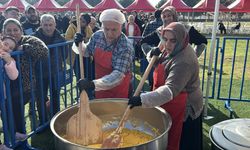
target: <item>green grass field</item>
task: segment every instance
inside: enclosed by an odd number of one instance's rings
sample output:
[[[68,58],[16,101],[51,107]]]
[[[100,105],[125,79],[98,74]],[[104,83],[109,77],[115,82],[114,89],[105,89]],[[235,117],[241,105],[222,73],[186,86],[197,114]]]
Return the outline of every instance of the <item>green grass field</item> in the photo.
[[[203,124],[203,140],[204,150],[210,150],[211,144],[209,137],[209,133],[210,129],[213,125],[217,123],[225,120],[230,119],[229,111],[224,107],[224,101],[215,99],[209,99],[208,110],[208,116],[212,116],[214,118],[208,120],[204,119]],[[241,42],[237,47],[237,54],[235,60],[236,64],[238,64],[235,70],[234,75],[233,85],[231,95],[236,97],[239,96],[239,88],[241,84],[242,74],[242,69],[243,67],[242,62],[245,61],[241,58],[246,55],[245,52],[244,46],[247,43]],[[223,78],[222,90],[221,96],[227,96],[228,92],[229,80],[231,76],[232,63],[233,47],[235,43],[231,41],[227,43],[226,52],[225,56],[223,70]],[[29,139],[29,143],[34,147],[44,150],[51,150],[55,149],[54,144],[53,136],[49,129],[36,135]],[[238,118],[250,118],[250,103],[246,102],[239,102],[231,101],[231,105],[234,111],[233,117]],[[246,98],[250,99],[250,93],[248,92],[250,87],[250,75],[249,72],[245,77],[245,82],[244,86],[243,95]],[[208,69],[207,63],[204,67],[203,64],[204,57],[199,58],[201,69],[205,68],[206,70],[205,74],[207,73],[207,67]],[[217,66],[217,73],[216,80],[218,83],[218,74],[220,70],[220,66]],[[246,67],[247,73],[250,69],[249,60]],[[140,81],[140,76],[136,74],[137,84],[139,79]],[[209,51],[208,49],[207,58],[207,62],[208,64]],[[222,36],[220,39],[220,43],[222,43]],[[217,92],[217,85],[215,88],[216,94]],[[210,42],[207,48],[210,49]],[[138,67],[135,72],[139,72]],[[249,52],[247,56],[250,56]],[[146,91],[148,88],[146,85]],[[205,79],[207,78],[205,75]],[[220,62],[220,57],[219,60]],[[206,81],[205,84],[206,86]]]
[[[225,52],[223,70],[222,77],[221,91],[220,95],[223,97],[228,97],[229,93],[230,78],[232,77],[232,86],[230,94],[231,94],[231,97],[239,97],[240,93],[240,88],[243,75],[243,70],[244,58],[246,54],[245,51],[246,51],[245,47],[247,43],[244,41],[239,41],[237,44],[237,50],[234,54],[234,49],[235,41],[227,40],[226,46],[224,50]],[[204,150],[209,150],[211,145],[209,137],[209,133],[211,126],[217,123],[225,120],[230,119],[230,114],[228,110],[224,106],[224,101],[215,99],[209,99],[208,112],[208,116],[212,116],[213,118],[208,120],[204,119],[203,124],[203,138]],[[234,111],[232,116],[235,118],[250,118],[250,103],[245,102],[241,102],[231,101],[231,105]],[[250,97],[249,89],[250,85],[250,74],[246,73],[244,81],[244,87],[242,97],[243,98],[249,99]],[[216,82],[218,82],[218,74],[220,70],[221,65],[218,65],[217,68]],[[245,67],[246,68],[246,72],[250,70],[249,61],[248,60]],[[233,59],[235,59],[235,65],[234,70],[232,73]],[[220,56],[221,56],[219,52],[218,61],[217,65],[221,61]],[[221,36],[220,41],[220,47],[222,47],[222,42],[223,38]],[[218,88],[217,84],[216,84],[215,90],[216,92]],[[204,58],[199,58],[202,63]],[[208,45],[208,50],[210,47],[210,42]],[[249,59],[250,54],[248,52],[248,57]],[[215,93],[215,98],[217,95]],[[235,58],[233,57],[235,54]]]

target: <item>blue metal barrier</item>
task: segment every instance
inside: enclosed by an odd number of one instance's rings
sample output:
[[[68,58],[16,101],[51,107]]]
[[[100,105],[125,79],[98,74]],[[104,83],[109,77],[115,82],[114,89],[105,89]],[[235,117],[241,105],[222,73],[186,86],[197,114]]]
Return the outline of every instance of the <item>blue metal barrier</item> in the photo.
[[[74,97],[77,97],[77,95],[73,89],[73,83],[76,83],[76,81],[72,82],[73,80],[73,72],[72,65],[70,60],[70,64],[66,64],[66,58],[63,58],[62,65],[62,69],[60,69],[58,52],[62,50],[62,55],[66,57],[66,55],[71,50],[71,46],[72,42],[66,42],[47,46],[51,49],[49,50],[54,52],[57,56],[52,60],[48,59],[39,61],[34,69],[33,65],[31,57],[29,63],[27,70],[29,73],[29,80],[31,84],[31,91],[28,95],[24,93],[22,86],[22,75],[19,71],[19,76],[16,82],[18,87],[21,87],[15,91],[20,93],[20,97],[18,97],[21,113],[21,119],[24,122],[20,124],[15,124],[13,116],[13,112],[16,112],[12,107],[12,103],[13,101],[11,91],[12,89],[10,81],[6,75],[4,68],[4,63],[2,59],[0,59],[0,66],[1,70],[0,81],[0,105],[2,117],[4,137],[4,142],[7,146],[12,148],[27,149],[33,149],[28,143],[26,138],[22,141],[17,141],[15,137],[15,126],[21,126],[23,133],[27,134],[29,138],[38,133],[49,127],[49,121],[57,111],[61,109],[66,108],[68,104],[71,105],[76,102]],[[53,92],[53,88],[60,90],[63,89],[62,95],[64,95],[64,105],[60,106],[60,97],[59,93],[56,98],[52,99]],[[22,51],[16,51],[11,54],[15,58],[18,70],[20,70],[20,58],[24,57]],[[56,106],[53,106],[54,102],[50,103],[50,107],[48,111],[45,104],[47,96],[49,96],[51,101],[57,101]],[[48,71],[48,85],[44,84],[44,77]],[[31,114],[29,114],[25,105],[27,102],[30,104]],[[49,94],[50,95],[46,95],[46,91],[42,90],[45,86],[49,86]],[[33,71],[37,72],[37,84],[35,84]],[[54,70],[51,70],[51,62],[55,64]],[[41,102],[43,104],[39,107],[35,105]],[[29,119],[30,124],[26,124]],[[58,110],[53,110],[58,107]],[[39,98],[41,101],[37,101]],[[51,112],[48,114],[45,112]]]
[[[218,92],[217,99],[221,100],[225,100],[225,106],[230,112],[230,116],[232,119],[233,110],[230,104],[231,101],[237,101],[250,102],[250,96],[249,92],[250,82],[249,68],[250,60],[248,60],[249,55],[250,55],[248,51],[249,47],[249,42],[250,38],[235,38],[225,37],[223,40],[222,47],[222,51],[220,73],[218,87]],[[231,64],[230,68],[227,64],[228,64],[231,63]]]
[[[5,65],[2,59],[0,59],[1,74],[0,77],[0,86],[5,88],[4,89],[0,88],[1,95],[0,99],[1,111],[1,118],[3,123],[4,141],[5,145],[9,147],[15,148],[18,146],[21,148],[25,148],[27,144],[27,140],[21,141],[16,141],[15,138],[15,132],[14,115],[14,111],[12,108],[13,104],[11,93],[12,92],[10,87],[10,81],[5,72],[4,65]],[[21,87],[14,92],[20,92],[20,99],[17,100],[21,103],[15,105],[20,105],[20,109],[23,113],[24,107],[23,108],[24,100],[23,95],[23,90],[22,86],[19,86]],[[20,55],[24,53],[22,52],[17,52],[13,53],[13,56],[16,56],[17,61],[17,68],[20,68],[20,63],[18,63],[20,61],[20,57],[17,55]],[[23,121],[20,125],[19,123],[18,126],[21,126],[22,132],[26,133],[25,129],[25,125]],[[19,79],[18,77],[17,82],[21,85],[21,79],[22,75],[20,73],[19,75]],[[24,116],[21,112],[21,120],[24,120]]]
[[[208,67],[209,61],[209,56],[210,50],[206,48],[203,53],[199,58],[200,66],[203,68],[201,69],[200,70],[201,84],[201,88],[203,92],[205,92],[207,77],[206,71]],[[213,80],[211,81],[213,81],[211,85],[212,85],[210,90],[208,91],[211,91],[211,95],[209,94],[210,95],[209,98],[214,98],[215,96],[216,81],[217,69],[218,65],[217,62],[220,50],[219,44],[220,40],[217,36],[216,41],[216,46],[214,60],[213,75],[212,73]],[[207,37],[208,41],[212,39],[209,37]],[[210,45],[206,46],[209,47],[209,46]],[[205,95],[204,93],[203,95]]]
[[[73,63],[71,59],[71,46],[72,42],[67,42],[50,45],[48,46],[51,52],[53,50],[57,55],[54,61],[56,62],[56,69],[51,71],[51,60],[49,58],[47,66],[49,77],[48,76],[49,84],[49,94],[45,95],[43,89],[39,92],[37,92],[36,87],[32,87],[32,91],[30,94],[30,102],[32,113],[31,115],[27,114],[27,107],[24,107],[25,103],[22,86],[19,90],[21,96],[20,100],[22,103],[21,109],[24,113],[22,119],[26,119],[28,115],[30,119],[31,129],[29,129],[27,124],[22,124],[24,131],[31,137],[47,128],[49,125],[49,121],[54,114],[54,109],[52,102],[48,110],[45,104],[48,95],[51,101],[53,98],[53,80],[56,82],[55,88],[60,90],[60,95],[57,95],[58,105],[59,109],[57,110],[63,109],[78,102],[78,91],[75,87],[77,80],[75,76],[76,72],[73,71]],[[218,89],[217,99],[222,100],[226,100],[226,107],[230,109],[230,100],[245,101],[249,101],[250,97],[246,91],[250,84],[248,80],[250,75],[246,73],[249,62],[247,59],[248,53],[249,38],[224,38],[222,48],[219,47],[219,37],[216,40],[216,50],[214,62],[213,79],[210,98],[215,98],[215,90],[218,84]],[[24,149],[32,149],[26,140],[24,141],[15,141],[15,134],[13,118],[13,113],[11,101],[10,82],[4,71],[4,62],[0,58],[0,66],[1,70],[0,79],[0,105],[2,117],[4,136],[4,143],[8,146],[13,148],[20,147]],[[206,76],[205,72],[207,64],[209,58],[207,58],[209,51],[205,50],[200,59],[202,69],[201,70],[201,87],[203,91],[206,80]],[[233,89],[235,74],[235,70],[239,69],[242,68],[241,72],[240,81],[237,82],[240,86],[239,94],[237,98]],[[37,82],[39,83],[42,89],[44,88],[43,77],[44,73],[43,66],[44,64],[40,61],[37,68],[40,76]],[[224,67],[225,59],[228,59],[228,54],[232,54],[232,68],[230,72],[225,72]],[[142,72],[136,72],[134,68],[139,67],[138,62],[142,61],[144,58],[137,60],[135,59],[133,68],[134,76],[133,84],[135,89],[136,75],[140,76]],[[58,50],[62,50],[62,55],[64,56],[68,55],[67,59],[69,59],[68,64],[65,58],[62,63],[62,70],[59,70]],[[86,61],[85,71],[88,78],[94,79],[93,74],[87,72],[93,70],[89,64],[90,62],[87,58]],[[244,51],[244,56],[241,56],[242,63],[241,67],[238,67],[235,60],[238,58],[237,53],[238,50]],[[23,54],[23,52],[15,52],[11,55],[16,56],[17,68],[20,68],[20,58]],[[41,94],[41,108],[36,107],[37,102],[37,94]],[[232,43],[227,41],[234,40],[234,49],[228,49],[227,45]],[[239,48],[237,44],[241,43],[245,40],[245,48]],[[32,82],[32,67],[30,62],[30,82]],[[220,65],[218,82],[216,84],[216,79],[219,65]],[[18,84],[23,85],[21,80],[22,74],[20,74]],[[225,74],[231,75],[229,79],[224,80]],[[225,91],[228,90],[227,95],[222,95],[220,91]],[[39,119],[37,114],[37,110],[41,111],[41,115]],[[5,84],[6,90],[3,89]],[[220,58],[220,64],[218,64],[219,60]],[[5,109],[12,110],[7,112],[8,111]],[[222,57],[219,57],[220,53]],[[6,93],[6,101],[5,99],[5,95]],[[48,114],[45,112],[51,112]],[[232,52],[225,52],[230,51]]]

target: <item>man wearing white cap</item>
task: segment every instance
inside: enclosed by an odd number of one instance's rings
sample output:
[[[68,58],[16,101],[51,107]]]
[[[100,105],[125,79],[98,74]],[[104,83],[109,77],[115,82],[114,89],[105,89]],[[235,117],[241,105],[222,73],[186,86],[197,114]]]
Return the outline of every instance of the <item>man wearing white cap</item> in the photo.
[[[102,23],[102,29],[98,31],[93,34],[90,40],[87,44],[84,54],[85,57],[93,56],[95,61],[95,80],[91,81],[84,79],[79,80],[78,84],[79,90],[95,90],[95,98],[128,98],[129,84],[130,84],[133,58],[133,48],[126,35],[122,33],[122,26],[125,21],[125,16],[120,10],[116,9],[107,9],[102,12],[100,16],[100,20]],[[75,41],[76,45],[82,41],[82,35],[78,33],[75,36]]]

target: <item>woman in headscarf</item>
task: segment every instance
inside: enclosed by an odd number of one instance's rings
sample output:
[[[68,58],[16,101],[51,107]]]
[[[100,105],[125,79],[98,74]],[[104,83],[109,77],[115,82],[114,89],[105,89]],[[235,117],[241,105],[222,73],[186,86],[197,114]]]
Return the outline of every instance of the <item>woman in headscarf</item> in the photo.
[[[162,30],[161,35],[161,41],[158,48],[151,50],[148,55],[149,57],[155,55],[160,55],[159,59],[155,65],[153,91],[140,94],[142,95],[130,98],[129,103],[131,107],[136,106],[149,107],[160,106],[166,110],[170,114],[173,123],[171,128],[169,132],[168,145],[167,150],[179,150],[179,145],[181,138],[182,133],[183,121],[185,120],[192,123],[189,134],[189,139],[185,140],[199,140],[193,142],[198,144],[192,144],[192,149],[198,150],[202,149],[200,141],[202,142],[202,119],[201,114],[203,107],[202,92],[200,88],[199,69],[198,61],[195,52],[188,42],[189,37],[187,31],[184,26],[180,23],[176,22],[172,22]],[[190,147],[186,147],[186,149],[191,149]]]
[[[40,60],[48,57],[48,49],[44,42],[37,38],[33,36],[25,35],[23,35],[23,30],[19,21],[15,19],[10,18],[6,20],[5,20],[3,24],[3,34],[14,38],[17,42],[17,47],[16,45],[17,50],[23,51],[23,55],[21,55],[19,60],[19,56],[13,56],[13,58],[21,65],[17,65],[21,67],[19,68],[20,76],[15,80],[11,81],[11,92],[12,108],[14,116],[15,128],[16,132],[24,133],[25,122],[22,110],[22,104],[26,104],[31,98],[32,92],[35,90],[31,88],[37,87],[36,86],[35,69],[35,64]],[[18,84],[21,79],[22,85]],[[23,102],[20,101],[23,100]],[[18,79],[21,78],[20,80]]]
[[[172,22],[177,22],[178,20],[178,14],[174,6],[168,6],[164,8],[161,13],[161,17],[163,24],[163,25],[159,27],[155,30],[153,31],[149,34],[143,37],[141,41],[142,50],[144,51],[148,46],[157,46],[159,43],[160,42],[161,30]],[[202,53],[206,47],[207,43],[207,41],[206,37],[201,34],[192,26],[185,25],[185,27],[189,35],[189,42],[191,45],[195,45],[194,49],[196,53],[197,57],[199,57]],[[144,66],[147,66],[147,62],[146,62],[142,60],[141,63],[142,71],[146,69],[142,67]],[[153,82],[152,84],[152,78],[149,74],[149,83],[152,89]]]
[[[161,30],[168,25],[173,22],[177,22],[178,20],[178,14],[174,6],[168,6],[164,8],[161,13],[161,18],[163,23],[164,24],[156,29],[156,30],[144,37],[143,38],[141,42],[142,46],[147,45],[153,46],[157,46],[159,43],[160,42]],[[201,34],[192,26],[187,25],[184,23],[182,24],[185,24],[185,27],[189,35],[189,42],[192,46],[193,43],[195,46],[194,50],[195,50],[197,57],[199,57],[202,53],[206,47],[207,43],[207,39]]]

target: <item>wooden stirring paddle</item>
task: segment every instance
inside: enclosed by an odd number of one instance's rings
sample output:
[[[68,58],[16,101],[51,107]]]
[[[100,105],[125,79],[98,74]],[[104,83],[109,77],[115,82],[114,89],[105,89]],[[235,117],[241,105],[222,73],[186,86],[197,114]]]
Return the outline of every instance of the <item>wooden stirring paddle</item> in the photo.
[[[78,112],[72,116],[69,120],[67,124],[66,135],[69,140],[75,143],[83,145],[88,145],[92,144],[101,143],[102,141],[102,121],[90,111],[89,104],[89,99],[87,94],[84,90],[80,95],[80,106]]]
[[[110,134],[107,138],[103,140],[102,147],[103,148],[116,148],[120,145],[121,141],[121,137],[120,135],[124,127],[125,123],[128,118],[130,111],[130,105],[128,105],[128,106],[125,111],[125,112],[122,117],[121,121],[120,121],[118,126],[116,130]],[[151,60],[150,61],[149,65],[147,66],[146,70],[141,79],[139,85],[138,85],[136,90],[134,94],[134,96],[138,96],[139,95],[142,88],[144,84],[144,83],[148,76],[157,58],[157,56],[153,56]]]
[[[85,90],[83,90],[80,95],[80,106],[77,113],[72,116],[68,121],[67,124],[66,133],[67,139],[68,139],[72,142],[83,145],[88,145],[92,144],[101,143],[102,141],[103,134],[102,129],[102,121],[96,116],[92,113],[89,107],[89,99],[87,94]],[[78,48],[79,54],[80,66],[81,76],[82,80],[84,77],[84,73],[82,56],[82,43],[79,43],[79,50]],[[80,33],[80,16],[79,5],[77,5],[76,8],[77,28],[77,32]]]

